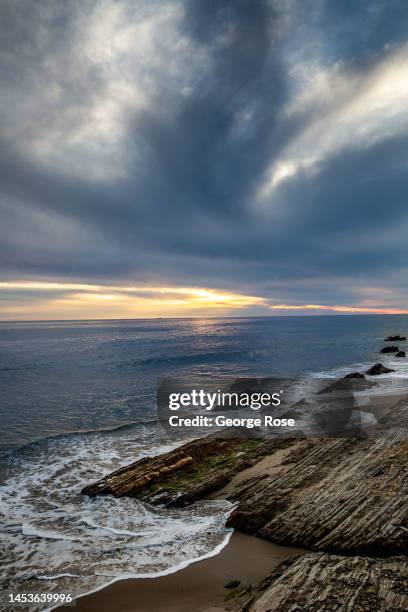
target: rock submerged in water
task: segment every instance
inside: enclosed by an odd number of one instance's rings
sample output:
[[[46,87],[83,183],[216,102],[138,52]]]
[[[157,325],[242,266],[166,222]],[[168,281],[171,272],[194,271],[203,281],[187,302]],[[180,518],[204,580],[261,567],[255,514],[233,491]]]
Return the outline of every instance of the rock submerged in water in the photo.
[[[383,354],[391,353],[395,353],[399,352],[399,347],[397,346],[388,346],[381,349],[380,353],[385,353]]]
[[[368,389],[377,386],[377,383],[370,381],[366,379],[365,375],[359,372],[351,372],[340,379],[331,384],[319,391],[319,394],[326,393],[337,391],[360,391]]]
[[[392,335],[385,338],[385,341],[406,341],[406,337],[405,336],[397,335],[392,336]]]
[[[375,376],[390,373],[396,371],[394,369],[385,367],[382,363],[377,363],[367,370],[366,374],[368,375]]]
[[[401,351],[403,350],[399,351],[396,355],[396,357],[405,358],[406,356],[406,355],[405,351]]]

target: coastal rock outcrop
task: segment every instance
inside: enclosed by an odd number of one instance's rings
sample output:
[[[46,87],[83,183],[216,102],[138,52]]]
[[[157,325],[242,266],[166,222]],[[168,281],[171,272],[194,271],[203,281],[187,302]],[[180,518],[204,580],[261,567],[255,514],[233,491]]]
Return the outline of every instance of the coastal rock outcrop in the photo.
[[[309,439],[235,437],[223,432],[190,442],[160,456],[145,458],[123,468],[84,488],[82,492],[88,495],[133,496],[153,504],[171,507],[184,507],[230,483],[226,496],[235,506],[226,524],[246,534],[251,534],[278,544],[343,555],[360,555],[376,557],[407,554],[408,546],[408,397],[403,397],[396,404],[382,407],[378,422],[382,428],[382,435],[376,439],[344,438]],[[281,449],[286,449],[279,469],[260,468],[254,469],[255,465]],[[234,475],[248,469],[247,478],[244,472],[234,481]]]
[[[367,370],[366,374],[369,375],[374,376],[395,372],[395,370],[390,368],[385,367],[382,363],[377,363]]]
[[[279,566],[259,584],[257,589],[252,591],[241,604],[241,609],[253,612],[292,612],[306,610],[310,612],[327,611],[394,612],[408,610],[408,558],[400,556],[387,558],[357,557],[345,557],[323,553],[313,553],[290,559]]]
[[[87,486],[82,492],[89,495],[129,495],[150,503],[170,507],[184,507],[226,485],[239,472],[255,465],[263,458],[283,448],[289,449],[282,463],[283,469],[250,471],[248,478],[239,478],[226,496],[236,504],[226,524],[248,534],[252,534],[279,544],[343,554],[358,554],[378,556],[407,553],[408,544],[408,398],[404,398],[384,412],[381,437],[377,439],[339,438],[318,439],[260,438],[225,438],[218,434],[190,442],[158,457],[144,458],[111,474],[94,484]]]
[[[397,335],[392,335],[385,338],[385,341],[406,341],[406,337],[405,336]]]
[[[381,349],[380,353],[385,353],[383,354],[391,353],[395,353],[399,352],[399,350],[398,346],[394,346],[388,346]]]
[[[223,432],[190,442],[160,456],[142,459],[109,475],[82,491],[89,495],[130,495],[151,503],[175,507],[183,507],[228,484],[225,496],[236,504],[226,525],[278,544],[312,550],[283,562],[255,587],[231,580],[225,586],[242,612],[348,611],[375,612],[403,611],[408,609],[408,416],[408,397],[402,397],[397,403],[382,407],[382,437],[375,439],[342,438],[308,439],[233,437]],[[280,449],[279,468],[270,467],[269,457]],[[353,373],[347,380],[367,382],[361,373]]]
[[[241,485],[230,497],[237,505],[228,520],[228,525],[246,533],[256,535],[279,544],[347,554],[386,555],[407,553],[408,544],[408,442],[404,441],[408,420],[408,400],[403,400],[395,414],[398,426],[389,428],[384,436],[375,440],[341,439],[305,440],[287,456],[288,469],[281,473],[254,477]]]
[[[132,496],[150,503],[164,505],[168,507],[183,507],[226,485],[235,474],[255,464],[266,455],[272,454],[278,449],[292,444],[293,440],[278,438],[269,439],[252,437],[234,437],[238,432],[221,432],[185,444],[167,453],[154,457],[143,458],[110,474],[98,481],[85,487],[80,493],[93,497],[99,495]]]
[[[334,391],[360,391],[368,389],[377,386],[377,383],[372,381],[367,380],[365,375],[361,373],[357,372],[353,372],[348,374],[331,384],[323,388],[318,394],[333,392]]]
[[[405,351],[401,351],[403,350],[399,351],[395,356],[401,358],[405,358],[406,356],[406,355]]]

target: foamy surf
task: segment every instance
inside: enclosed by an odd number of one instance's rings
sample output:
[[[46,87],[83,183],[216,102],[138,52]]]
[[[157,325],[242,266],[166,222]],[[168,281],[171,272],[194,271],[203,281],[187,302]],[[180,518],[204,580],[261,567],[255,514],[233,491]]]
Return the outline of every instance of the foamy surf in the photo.
[[[182,510],[170,510],[150,507],[134,499],[105,497],[90,499],[79,494],[81,487],[110,471],[148,454],[156,454],[174,447],[176,443],[157,446],[157,431],[138,428],[124,432],[107,432],[85,435],[61,437],[22,454],[17,453],[10,460],[9,475],[0,489],[0,543],[2,552],[0,560],[0,579],[2,592],[70,593],[74,598],[98,590],[115,581],[127,578],[148,578],[167,574],[218,553],[228,542],[231,532],[224,526],[232,505],[227,502],[203,501]],[[26,610],[40,610],[39,604],[33,604]],[[6,603],[3,609],[9,609]]]
[[[213,557],[219,554],[225,546],[227,546],[233,533],[233,529],[228,529],[226,533],[224,540],[217,546],[206,554],[193,559],[186,560],[178,565],[169,567],[168,569],[157,573],[143,574],[125,574],[121,576],[117,576],[102,585],[80,595],[82,597],[96,592],[112,584],[121,580],[134,579],[150,579],[170,575],[184,569],[190,565]],[[47,609],[43,612],[50,612],[60,606],[58,605]],[[43,579],[49,579],[58,578],[62,576],[55,577],[48,577]]]
[[[386,367],[395,371],[377,376],[369,376],[368,374],[366,378],[376,383],[377,387],[372,387],[369,391],[355,392],[355,396],[374,395],[382,395],[385,393],[390,394],[394,393],[397,394],[408,390],[408,361],[404,359],[398,359],[394,356],[380,354],[376,361],[357,362],[342,366],[336,367],[331,369],[312,372],[308,375],[310,378],[321,379],[329,379],[336,380],[341,378],[352,372],[356,372],[365,373],[375,362],[380,362]]]

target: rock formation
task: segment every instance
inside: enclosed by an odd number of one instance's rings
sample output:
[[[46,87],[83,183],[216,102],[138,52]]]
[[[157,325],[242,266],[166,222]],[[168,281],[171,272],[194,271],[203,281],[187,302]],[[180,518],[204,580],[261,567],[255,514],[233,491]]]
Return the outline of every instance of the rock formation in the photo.
[[[276,473],[261,472],[240,483],[229,498],[237,505],[228,519],[228,525],[279,544],[347,554],[386,555],[405,553],[408,547],[408,444],[405,440],[408,429],[408,399],[404,398],[391,408],[384,417],[382,438],[374,439],[340,438],[299,440],[285,460],[285,469]],[[107,476],[97,483],[85,487],[83,493],[90,495],[112,494],[116,496],[130,495],[154,504],[163,504],[169,507],[183,507],[224,486],[230,481],[234,474],[259,462],[265,456],[294,443],[294,439],[228,438],[213,435],[200,440],[196,440],[158,457],[142,459]]]
[[[148,502],[173,507],[183,507],[226,485],[235,474],[253,465],[266,455],[271,454],[277,449],[291,444],[294,440],[286,440],[281,438],[267,439],[251,437],[234,438],[232,433],[223,432],[190,442],[162,455],[142,459],[128,466],[121,468],[97,482],[87,486],[82,490],[82,494],[93,496],[110,494],[116,497],[125,496],[133,496]]]
[[[280,544],[341,553],[385,555],[405,553],[408,547],[408,466],[408,442],[398,442],[398,437],[391,434],[376,440],[339,439],[325,440],[307,440],[286,459],[292,463],[285,472],[273,475],[264,475],[250,479],[230,496],[238,505],[228,519],[228,525],[249,534],[253,534]]]
[[[399,556],[382,559],[367,557],[345,557],[323,553],[314,553],[290,559],[282,564],[259,584],[257,589],[244,596],[241,601],[241,609],[253,612],[293,612],[306,610],[310,612],[344,612],[348,611],[369,612],[392,612],[408,610],[408,558]]]
[[[383,429],[382,436],[376,439],[339,438],[294,440],[286,438],[233,437],[223,432],[190,442],[158,457],[144,458],[109,475],[84,489],[82,493],[90,495],[130,495],[154,504],[181,508],[228,484],[236,473],[252,466],[279,449],[288,448],[279,470],[251,470],[247,479],[240,478],[231,484],[229,498],[236,505],[226,524],[246,533],[252,534],[279,544],[309,549],[305,555],[285,561],[255,588],[233,580],[226,584],[242,611],[261,612],[330,611],[349,612],[392,612],[408,610],[408,427],[408,396],[385,409],[381,422]],[[353,373],[348,380],[365,381],[364,375]],[[377,373],[390,370],[378,364],[372,368]]]
[[[335,391],[360,391],[368,389],[377,386],[377,383],[372,381],[367,380],[364,374],[357,372],[353,372],[336,381],[328,386],[323,388],[319,393],[327,393]]]
[[[392,353],[397,353],[399,350],[398,346],[394,346],[394,345],[392,346],[388,346],[381,349],[380,353],[385,353],[383,354]]]
[[[373,376],[380,375],[388,373],[395,372],[395,370],[384,366],[380,363],[373,365],[369,370],[367,370],[366,374],[369,375]]]

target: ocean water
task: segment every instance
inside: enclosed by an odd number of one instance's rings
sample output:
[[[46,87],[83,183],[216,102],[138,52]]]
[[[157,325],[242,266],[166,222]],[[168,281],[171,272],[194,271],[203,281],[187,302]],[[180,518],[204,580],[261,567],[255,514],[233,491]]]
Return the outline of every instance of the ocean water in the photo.
[[[5,591],[84,594],[125,576],[152,576],[171,572],[192,562],[218,552],[227,542],[231,534],[225,527],[225,520],[232,507],[227,502],[203,501],[181,511],[153,508],[131,499],[88,499],[79,494],[82,487],[110,471],[144,456],[164,452],[183,442],[175,437],[171,438],[156,425],[155,394],[159,381],[168,375],[291,376],[338,376],[355,369],[362,370],[380,360],[378,353],[387,334],[408,334],[408,316],[350,316],[111,321],[16,323],[0,323],[0,588]],[[384,384],[392,384],[393,379],[408,378],[408,362],[381,354],[381,362],[396,368],[397,372],[383,378]]]

